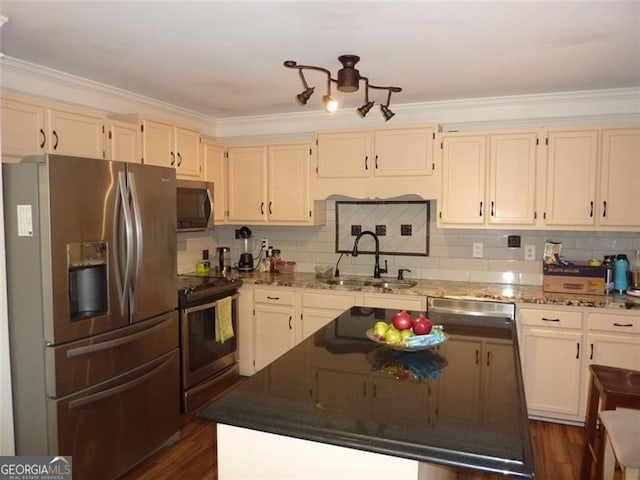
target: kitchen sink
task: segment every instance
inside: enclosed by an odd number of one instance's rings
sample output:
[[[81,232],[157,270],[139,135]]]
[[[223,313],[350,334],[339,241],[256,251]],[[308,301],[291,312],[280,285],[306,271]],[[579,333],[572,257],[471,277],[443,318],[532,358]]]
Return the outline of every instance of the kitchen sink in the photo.
[[[370,277],[364,278],[332,278],[323,281],[330,285],[349,287],[370,287],[392,289],[401,289],[410,288],[416,285],[417,281],[408,280],[386,279],[378,279]]]

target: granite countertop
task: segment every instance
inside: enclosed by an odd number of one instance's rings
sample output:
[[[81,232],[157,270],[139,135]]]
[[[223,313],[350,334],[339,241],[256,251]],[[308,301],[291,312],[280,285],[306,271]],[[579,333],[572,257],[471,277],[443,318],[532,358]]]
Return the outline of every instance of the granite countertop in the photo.
[[[415,286],[408,288],[388,288],[383,289],[371,286],[353,287],[331,285],[319,279],[312,273],[273,274],[263,273],[239,273],[238,277],[248,284],[345,291],[353,291],[455,298],[488,300],[537,304],[624,309],[629,308],[640,308],[640,298],[634,300],[625,295],[595,295],[552,293],[544,292],[541,286],[483,283],[413,279],[409,279],[417,282]]]
[[[533,478],[533,460],[514,322],[506,322],[501,317],[471,324],[460,315],[434,315],[433,322],[442,325],[448,339],[434,349],[411,352],[393,350],[374,343],[364,333],[378,321],[390,322],[397,310],[359,307],[352,307],[330,323],[201,411],[197,416],[205,420],[308,440],[405,458],[418,461],[516,478]],[[476,362],[474,355],[469,355],[469,345],[500,359],[494,363]],[[495,375],[486,374],[490,368]]]

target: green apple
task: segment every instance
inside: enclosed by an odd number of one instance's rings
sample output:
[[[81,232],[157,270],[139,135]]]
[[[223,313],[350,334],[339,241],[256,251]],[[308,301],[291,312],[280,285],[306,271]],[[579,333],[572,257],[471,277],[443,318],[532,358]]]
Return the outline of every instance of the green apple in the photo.
[[[406,338],[407,338],[411,337],[415,335],[414,332],[410,329],[403,329],[405,330],[401,330],[401,338],[403,342]]]
[[[380,322],[376,322],[373,328],[373,331],[375,335],[380,337],[384,337],[385,334],[389,327],[389,325],[382,321],[378,321]]]
[[[389,343],[400,343],[402,340],[402,336],[400,331],[394,327],[390,326],[385,333],[384,337],[386,342]]]

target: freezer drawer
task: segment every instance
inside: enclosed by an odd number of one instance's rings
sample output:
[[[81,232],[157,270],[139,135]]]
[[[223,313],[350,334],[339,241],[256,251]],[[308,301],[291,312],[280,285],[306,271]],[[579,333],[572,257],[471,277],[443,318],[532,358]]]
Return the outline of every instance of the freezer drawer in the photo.
[[[170,353],[131,371],[114,380],[75,395],[48,402],[50,420],[58,425],[58,430],[50,429],[50,455],[73,455],[73,479],[111,479],[122,474],[158,448],[179,431],[181,425],[179,375],[179,353],[176,349]]]
[[[107,333],[59,346],[46,348],[47,388],[47,395],[56,399],[97,384],[115,377],[167,353],[178,347],[179,343],[178,322],[177,311],[172,311],[164,315]]]

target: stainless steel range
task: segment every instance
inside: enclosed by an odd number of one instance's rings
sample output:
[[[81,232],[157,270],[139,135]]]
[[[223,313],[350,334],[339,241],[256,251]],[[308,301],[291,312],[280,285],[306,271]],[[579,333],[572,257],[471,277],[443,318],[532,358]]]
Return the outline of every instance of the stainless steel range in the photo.
[[[180,323],[181,365],[181,385],[182,411],[188,414],[238,377],[238,290],[242,283],[240,279],[229,277],[178,275],[178,298]],[[221,337],[222,329],[226,330],[226,335]]]

